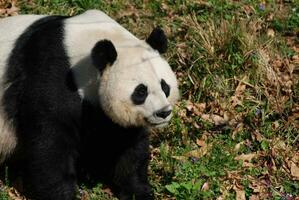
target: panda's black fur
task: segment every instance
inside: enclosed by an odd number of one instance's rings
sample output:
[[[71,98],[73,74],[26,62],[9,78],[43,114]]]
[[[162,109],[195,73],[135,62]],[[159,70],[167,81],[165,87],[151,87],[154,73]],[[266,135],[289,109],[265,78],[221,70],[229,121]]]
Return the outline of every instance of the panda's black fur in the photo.
[[[147,172],[149,157],[149,137],[147,129],[140,127],[123,127],[113,122],[103,111],[100,105],[95,105],[81,98],[77,91],[68,57],[63,42],[64,33],[63,22],[67,17],[55,16],[48,16],[38,20],[25,30],[17,40],[8,60],[4,83],[10,85],[3,95],[2,102],[7,119],[12,122],[19,142],[13,155],[1,166],[8,166],[10,176],[13,182],[16,177],[22,177],[22,189],[28,197],[40,200],[75,200],[77,179],[90,177],[93,182],[101,181],[109,185],[120,199],[133,199],[140,200],[155,199],[148,181]],[[108,40],[98,41],[92,53],[101,56],[93,59],[94,65],[102,72],[107,65],[112,64],[118,55]],[[160,52],[165,52],[167,46],[165,35],[159,28],[148,40],[150,45]]]

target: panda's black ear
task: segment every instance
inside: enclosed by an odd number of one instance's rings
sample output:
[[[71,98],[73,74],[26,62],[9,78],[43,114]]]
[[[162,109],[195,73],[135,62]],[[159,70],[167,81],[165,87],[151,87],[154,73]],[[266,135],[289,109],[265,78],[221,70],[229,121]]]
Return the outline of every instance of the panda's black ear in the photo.
[[[166,52],[167,51],[168,41],[167,43],[167,38],[164,32],[160,27],[156,27],[151,33],[149,37],[146,40],[146,41],[153,49],[158,50],[161,54]]]
[[[101,72],[104,70],[107,65],[112,65],[116,59],[117,57],[117,53],[115,48],[112,42],[108,40],[101,40],[96,43],[91,52],[91,57],[93,65]]]

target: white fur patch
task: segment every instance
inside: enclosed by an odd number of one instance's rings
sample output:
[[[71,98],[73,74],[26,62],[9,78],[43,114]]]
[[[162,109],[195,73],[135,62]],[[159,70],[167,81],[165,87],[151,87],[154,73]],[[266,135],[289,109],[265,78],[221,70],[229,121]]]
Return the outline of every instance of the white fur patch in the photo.
[[[0,111],[0,116],[1,114],[0,121],[0,164],[4,161],[6,157],[10,155],[14,150],[17,144],[17,139],[14,131],[10,123],[5,119],[3,111]]]
[[[20,16],[11,17],[0,19],[0,101],[2,99],[5,89],[3,83],[5,72],[7,68],[7,60],[14,46],[16,41],[21,34],[33,23],[44,16],[30,15],[22,15]],[[17,139],[15,135],[13,128],[10,123],[6,119],[3,109],[2,101],[0,102],[0,163],[4,161],[5,157],[12,153],[15,148],[17,143]]]

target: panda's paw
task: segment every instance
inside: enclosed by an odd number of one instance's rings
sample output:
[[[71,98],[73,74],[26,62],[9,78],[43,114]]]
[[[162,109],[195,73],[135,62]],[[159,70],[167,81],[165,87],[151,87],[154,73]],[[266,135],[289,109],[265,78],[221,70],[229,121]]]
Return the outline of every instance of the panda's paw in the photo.
[[[146,193],[142,194],[136,194],[132,195],[128,194],[122,194],[118,196],[120,197],[117,197],[121,200],[155,200],[154,195],[153,193]]]
[[[155,199],[153,194],[151,193],[148,194],[138,195],[135,196],[135,200],[154,200]]]

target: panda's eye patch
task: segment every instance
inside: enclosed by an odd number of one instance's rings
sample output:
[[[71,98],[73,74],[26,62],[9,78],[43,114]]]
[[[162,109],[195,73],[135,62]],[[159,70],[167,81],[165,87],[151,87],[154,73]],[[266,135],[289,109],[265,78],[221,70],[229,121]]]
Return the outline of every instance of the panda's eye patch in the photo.
[[[135,105],[140,105],[144,103],[148,95],[147,86],[146,86],[143,84],[139,84],[135,89],[131,97],[132,100]]]
[[[166,83],[164,79],[162,79],[161,82],[161,87],[167,98],[169,96],[170,92],[170,86]]]

